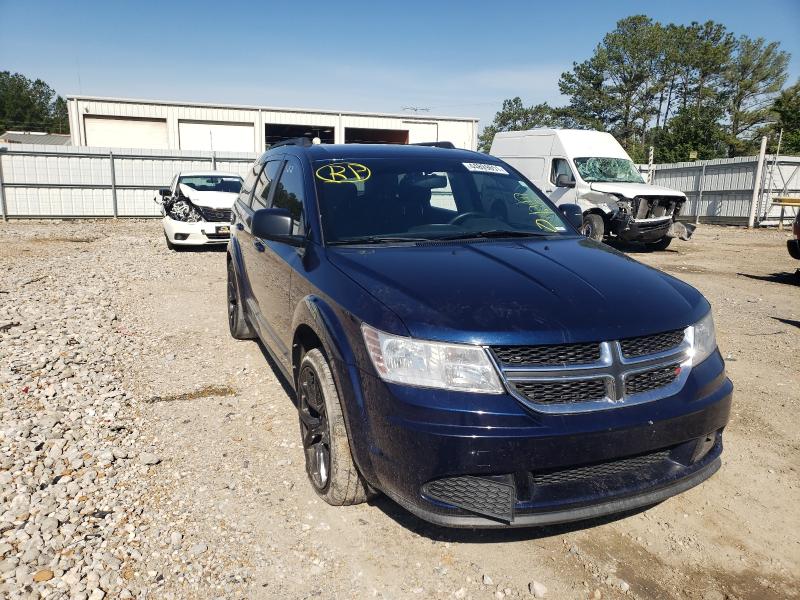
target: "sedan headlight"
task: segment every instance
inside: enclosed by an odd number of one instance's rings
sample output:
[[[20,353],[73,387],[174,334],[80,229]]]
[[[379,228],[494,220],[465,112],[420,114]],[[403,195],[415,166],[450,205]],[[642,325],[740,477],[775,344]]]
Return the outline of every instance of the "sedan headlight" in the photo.
[[[388,334],[362,323],[362,332],[367,349],[373,364],[380,377],[385,381],[415,386],[445,389],[459,391],[498,394],[503,392],[496,369],[489,358],[485,349],[477,346],[426,341]]]
[[[713,319],[710,309],[706,315],[690,328],[691,342],[691,346],[690,353],[693,365],[699,364],[713,353],[717,347],[715,336],[715,331]]]

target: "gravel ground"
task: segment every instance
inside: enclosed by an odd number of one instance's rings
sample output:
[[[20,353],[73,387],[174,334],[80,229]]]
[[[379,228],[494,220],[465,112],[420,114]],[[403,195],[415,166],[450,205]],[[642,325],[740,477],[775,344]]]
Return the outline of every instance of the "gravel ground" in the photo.
[[[629,253],[698,287],[714,305],[719,342],[737,389],[721,472],[699,487],[638,514],[558,528],[480,532],[440,529],[420,521],[383,497],[362,506],[333,508],[318,500],[306,481],[292,398],[257,343],[229,339],[224,306],[224,251],[170,252],[165,248],[158,221],[82,222],[13,222],[0,225],[0,596],[12,598],[431,598],[649,598],[713,600],[800,598],[800,446],[797,425],[800,397],[797,350],[800,339],[800,295],[791,274],[796,266],[784,248],[788,233],[702,226],[691,243],[676,243],[665,253]]]

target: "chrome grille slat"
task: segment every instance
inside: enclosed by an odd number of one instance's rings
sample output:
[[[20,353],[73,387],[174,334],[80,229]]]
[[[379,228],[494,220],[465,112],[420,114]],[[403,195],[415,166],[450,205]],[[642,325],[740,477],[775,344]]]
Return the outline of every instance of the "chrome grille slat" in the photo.
[[[208,222],[230,222],[231,220],[232,213],[231,209],[215,209],[204,207],[198,207],[198,209],[201,213],[204,219]]]

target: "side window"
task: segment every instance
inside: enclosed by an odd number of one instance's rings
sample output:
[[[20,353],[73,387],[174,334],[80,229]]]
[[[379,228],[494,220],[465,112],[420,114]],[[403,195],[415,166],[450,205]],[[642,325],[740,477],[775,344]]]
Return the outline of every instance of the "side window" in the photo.
[[[277,175],[282,162],[281,160],[272,160],[267,162],[256,183],[251,207],[255,210],[266,207],[273,181]]]
[[[572,171],[567,160],[562,158],[553,158],[551,168],[550,181],[555,184],[558,176],[565,173],[570,179],[574,179]]]
[[[254,187],[259,174],[263,166],[263,162],[257,161],[253,163],[252,167],[248,172],[244,180],[240,190],[239,197],[242,203],[248,206],[250,205],[250,196]]]
[[[292,235],[305,235],[305,229],[303,212],[304,190],[304,182],[301,165],[297,159],[290,156],[275,189],[272,204],[273,208],[285,208],[291,213],[293,222]]]

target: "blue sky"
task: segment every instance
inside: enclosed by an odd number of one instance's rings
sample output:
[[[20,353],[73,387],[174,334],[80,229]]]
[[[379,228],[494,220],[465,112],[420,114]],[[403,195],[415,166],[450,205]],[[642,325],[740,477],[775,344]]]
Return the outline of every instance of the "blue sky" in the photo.
[[[791,54],[790,77],[794,82],[800,75],[800,0],[750,0],[641,2],[572,0],[565,2],[446,2],[406,0],[395,2],[348,0],[344,2],[168,2],[74,1],[0,0],[0,68],[44,79],[62,95],[72,94],[354,110],[401,112],[406,106],[429,107],[432,114],[475,116],[489,122],[504,98],[520,95],[526,103],[562,102],[557,84],[560,73],[590,56],[594,47],[619,18],[642,12],[661,22],[686,23],[711,19],[725,24],[732,33],[777,40]]]

